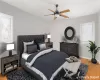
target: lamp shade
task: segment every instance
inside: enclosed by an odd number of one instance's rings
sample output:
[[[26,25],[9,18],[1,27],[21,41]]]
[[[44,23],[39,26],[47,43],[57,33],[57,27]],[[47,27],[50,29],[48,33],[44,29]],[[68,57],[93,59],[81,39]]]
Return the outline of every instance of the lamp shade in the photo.
[[[13,50],[14,48],[14,44],[8,44],[7,43],[6,50]]]
[[[47,38],[51,38],[51,37],[50,33],[48,36],[47,34]]]

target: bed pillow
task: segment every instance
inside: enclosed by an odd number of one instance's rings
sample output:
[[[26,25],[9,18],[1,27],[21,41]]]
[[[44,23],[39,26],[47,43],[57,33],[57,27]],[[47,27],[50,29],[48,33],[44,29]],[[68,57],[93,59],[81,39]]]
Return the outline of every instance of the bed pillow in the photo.
[[[31,45],[27,45],[27,53],[29,54],[34,53],[38,51],[37,46],[38,45],[32,44]]]
[[[37,49],[40,50],[39,45],[40,41],[39,43],[37,40],[34,40],[34,42],[37,46]]]
[[[23,42],[24,48],[23,53],[26,53],[27,49],[27,45],[35,44],[34,43],[34,41],[30,41],[32,42]]]
[[[39,43],[39,46],[40,50],[45,50],[46,48],[46,43]]]

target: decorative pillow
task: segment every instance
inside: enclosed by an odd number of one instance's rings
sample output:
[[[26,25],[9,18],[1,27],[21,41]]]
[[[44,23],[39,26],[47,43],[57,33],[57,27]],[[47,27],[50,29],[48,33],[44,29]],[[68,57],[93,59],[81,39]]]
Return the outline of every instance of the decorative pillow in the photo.
[[[39,43],[41,43],[37,40],[34,40],[34,42],[37,46],[37,49],[40,50]]]
[[[26,53],[27,49],[27,45],[35,44],[34,43],[34,41],[30,41],[32,42],[23,42],[24,46],[23,54],[24,53]]]
[[[39,43],[39,47],[41,51],[42,50],[46,49],[46,44],[44,43]]]
[[[37,46],[38,45],[32,44],[31,45],[27,45],[27,53],[29,53],[30,54],[38,51]]]

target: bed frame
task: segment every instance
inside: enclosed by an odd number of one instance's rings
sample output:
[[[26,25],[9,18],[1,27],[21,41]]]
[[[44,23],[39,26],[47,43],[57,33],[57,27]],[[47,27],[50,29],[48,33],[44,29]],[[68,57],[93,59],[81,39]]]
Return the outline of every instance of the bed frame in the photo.
[[[17,38],[17,52],[19,56],[19,66],[21,66],[21,58],[23,51],[24,47],[23,46],[23,42],[29,42],[34,40],[39,43],[46,41],[45,40],[45,36],[43,35],[19,35]]]

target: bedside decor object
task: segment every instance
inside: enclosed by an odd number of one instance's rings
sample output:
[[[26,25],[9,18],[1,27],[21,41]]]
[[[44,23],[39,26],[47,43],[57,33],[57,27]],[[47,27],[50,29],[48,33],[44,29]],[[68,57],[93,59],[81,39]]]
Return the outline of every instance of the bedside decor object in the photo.
[[[74,44],[75,43],[79,43],[80,41],[78,37],[79,36],[75,36],[73,39]]]
[[[92,53],[92,57],[91,62],[95,64],[97,63],[96,56],[97,53],[100,49],[100,47],[96,47],[98,46],[94,43],[96,42],[90,41],[89,42],[89,46],[86,47],[88,47],[90,52]]]
[[[47,36],[49,44],[50,42],[51,35],[49,34]]]
[[[75,35],[75,31],[73,27],[70,26],[66,28],[64,32],[64,36],[65,34],[66,39],[71,40],[73,39]]]
[[[12,56],[12,51],[14,48],[14,44],[7,44],[6,46],[6,50],[10,51],[9,52],[9,56]]]
[[[67,42],[67,38],[66,40],[65,36],[62,36],[62,42]]]

